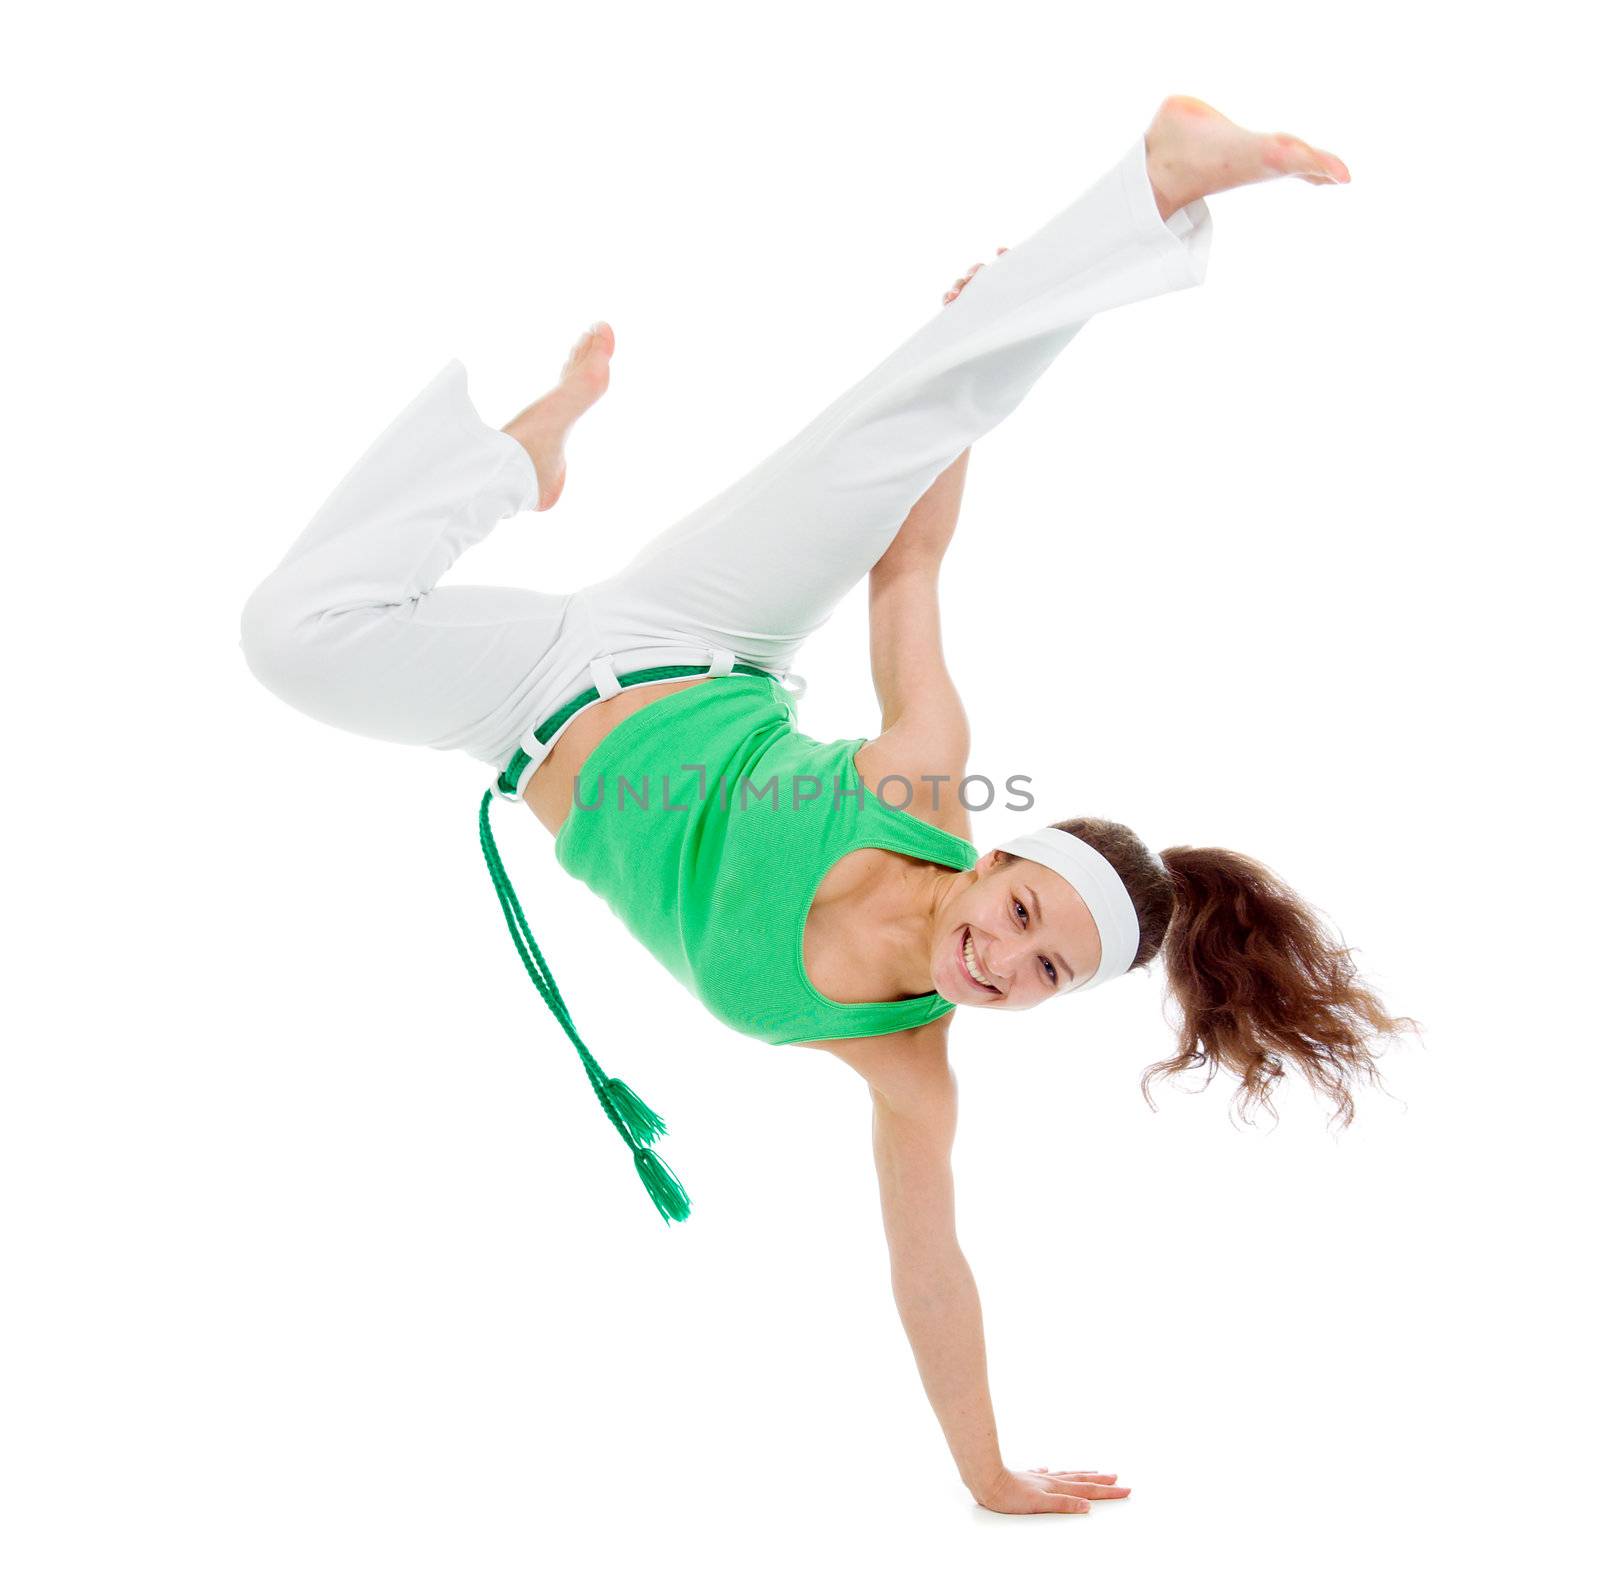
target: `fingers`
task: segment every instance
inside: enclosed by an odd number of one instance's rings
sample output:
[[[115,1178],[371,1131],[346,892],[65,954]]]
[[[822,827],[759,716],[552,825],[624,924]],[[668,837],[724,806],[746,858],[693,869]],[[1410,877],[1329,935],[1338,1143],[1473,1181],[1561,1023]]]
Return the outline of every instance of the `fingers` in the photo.
[[[968,273],[957,280],[944,299],[948,301],[958,296],[983,265],[976,263]]]
[[[1087,1514],[1093,1501],[1127,1497],[1131,1491],[1125,1487],[1104,1486],[1085,1483],[1077,1483],[1058,1489],[1046,1489],[1041,1492],[1045,1501],[1050,1504],[1047,1509],[1070,1514]]]
[[[943,301],[946,305],[957,297],[965,287],[985,265],[981,262],[975,262],[970,267],[968,271],[956,281],[951,289],[944,294]],[[1003,246],[996,248],[996,256],[1003,255],[1009,248]]]
[[[1048,1497],[1065,1500],[1070,1503],[1068,1507],[1051,1509],[1087,1510],[1090,1501],[1126,1498],[1131,1492],[1131,1488],[1114,1484],[1115,1475],[1055,1471],[1044,1468],[1029,1470],[1038,1478],[1043,1480],[1042,1493]]]

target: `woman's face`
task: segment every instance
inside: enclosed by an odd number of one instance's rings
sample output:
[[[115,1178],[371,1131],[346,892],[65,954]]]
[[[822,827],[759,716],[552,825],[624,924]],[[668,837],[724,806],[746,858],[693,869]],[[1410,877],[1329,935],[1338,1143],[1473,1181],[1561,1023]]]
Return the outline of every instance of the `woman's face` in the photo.
[[[975,880],[960,889],[943,914],[933,956],[934,990],[956,1004],[1015,1010],[1026,1009],[1065,994],[1089,980],[1099,965],[1101,948],[1098,932],[1084,900],[1063,876],[1035,862],[990,851],[974,867]]]

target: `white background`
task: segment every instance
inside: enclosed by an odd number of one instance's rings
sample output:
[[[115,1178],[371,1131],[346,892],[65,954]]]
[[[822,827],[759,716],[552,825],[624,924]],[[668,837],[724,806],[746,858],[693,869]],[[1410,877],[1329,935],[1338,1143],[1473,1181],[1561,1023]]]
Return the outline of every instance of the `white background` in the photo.
[[[1557,8],[1140,5],[84,6],[22,23],[4,65],[12,284],[6,290],[8,1040],[1,1117],[0,1563],[10,1573],[974,1572],[1575,1572],[1592,1558],[1591,1131],[1596,1121],[1590,650],[1594,327],[1591,85]],[[570,587],[594,576],[753,465],[917,328],[966,266],[1030,234],[1118,157],[1170,91],[1335,150],[1354,174],[1340,190],[1290,182],[1218,195],[1209,281],[1090,324],[1009,421],[978,446],[945,584],[947,648],[976,725],[975,771],[1033,776],[1038,814],[978,818],[978,845],[1080,811],[1125,819],[1153,844],[1220,842],[1264,859],[1331,915],[1393,1007],[1424,1022],[1343,1137],[1295,1090],[1274,1130],[1231,1125],[1224,1086],[1143,1105],[1138,1074],[1170,1047],[1154,978],[1025,1017],[959,1015],[959,1230],[982,1289],[996,1410],[1009,1463],[1118,1471],[1135,1494],[1083,1517],[1002,1518],[973,1506],[927,1405],[887,1287],[863,1085],[825,1053],[764,1048],[720,1028],[556,864],[533,817],[496,804],[501,846],[566,999],[600,1061],[663,1112],[694,1216],[664,1227],[512,951],[475,843],[480,764],[321,729],[255,684],[237,646],[240,606],[366,443],[451,354],[496,422],[545,389],[583,326],[604,315],[619,336],[611,393],[574,435],[560,508],[507,523],[451,579]],[[862,587],[805,653],[804,729],[822,739],[874,731]]]

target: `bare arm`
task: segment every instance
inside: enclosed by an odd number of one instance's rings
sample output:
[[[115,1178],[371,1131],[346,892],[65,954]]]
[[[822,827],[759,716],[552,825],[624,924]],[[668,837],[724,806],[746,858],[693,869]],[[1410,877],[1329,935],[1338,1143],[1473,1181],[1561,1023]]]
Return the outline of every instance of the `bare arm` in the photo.
[[[958,522],[970,448],[951,463],[916,504],[869,578],[873,675],[884,720],[879,742],[890,758],[965,762],[969,753],[969,732],[964,710],[944,662],[939,628],[938,569]],[[958,297],[984,265],[979,261],[955,282],[943,299],[947,305]]]
[[[924,1385],[962,1479],[980,1503],[1003,1469],[987,1376],[986,1352],[978,1287],[956,1237],[951,1153],[956,1125],[955,1079],[946,1067],[944,1080],[929,1083],[918,1100],[897,1107],[874,1089],[872,1136],[895,1302]]]
[[[970,751],[970,730],[966,714],[943,655],[938,590],[939,568],[958,521],[970,448],[944,471],[913,508],[890,547],[869,574],[869,612],[872,673],[882,715],[882,741],[887,754],[902,759],[965,762]]]
[[[1001,1459],[988,1381],[979,1291],[956,1236],[952,1153],[957,1121],[956,1081],[947,1057],[947,1021],[870,1039],[817,1043],[851,1065],[870,1085],[873,1111],[873,1144],[895,1301],[923,1383],[964,1483],[981,1506],[1007,1513],[1087,1512],[1091,1499],[1123,1497],[1129,1491],[1114,1485],[1115,1475],[1087,1471],[1012,1471]]]
[[[952,1153],[957,1121],[956,1081],[947,1056],[949,1018],[916,1029],[865,1039],[811,1043],[841,1058],[869,1083],[873,1113],[872,1139],[895,1301],[924,1386],[963,1480],[979,1504],[1001,1512],[1087,1512],[1091,1499],[1124,1496],[1113,1474],[1009,1470],[1001,1458],[988,1380],[979,1290],[956,1236]],[[878,752],[887,759],[948,766],[965,764],[971,749],[968,720],[942,654],[937,574],[959,519],[970,448],[951,463],[917,503],[871,574],[868,586],[873,677],[883,715],[883,733],[856,758]],[[979,264],[950,293],[957,296]]]

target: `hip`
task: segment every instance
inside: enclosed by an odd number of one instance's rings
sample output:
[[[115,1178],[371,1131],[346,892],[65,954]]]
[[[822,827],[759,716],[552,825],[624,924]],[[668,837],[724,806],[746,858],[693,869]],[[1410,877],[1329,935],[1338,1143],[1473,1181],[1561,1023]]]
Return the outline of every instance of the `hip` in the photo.
[[[587,707],[562,731],[525,786],[521,797],[552,836],[558,834],[572,806],[573,785],[589,757],[612,731],[627,718],[668,695],[716,677],[708,674],[629,687],[616,695]]]

